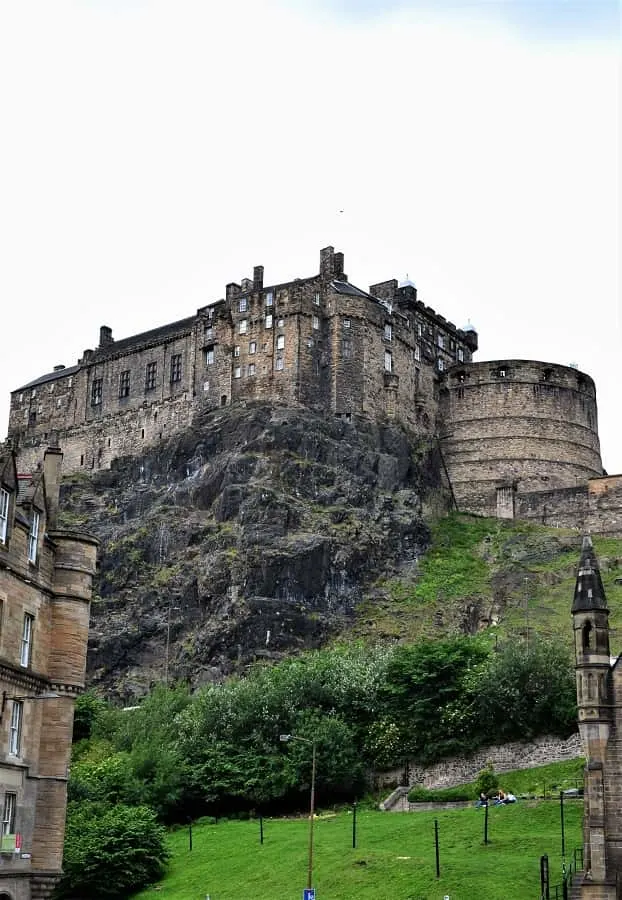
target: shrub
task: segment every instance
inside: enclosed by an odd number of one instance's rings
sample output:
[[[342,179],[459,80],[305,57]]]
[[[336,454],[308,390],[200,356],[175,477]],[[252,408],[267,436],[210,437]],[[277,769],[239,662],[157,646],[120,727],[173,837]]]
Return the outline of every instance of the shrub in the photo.
[[[487,796],[491,795],[499,788],[499,780],[494,771],[493,765],[489,763],[478,775],[475,784],[478,797],[482,792]]]

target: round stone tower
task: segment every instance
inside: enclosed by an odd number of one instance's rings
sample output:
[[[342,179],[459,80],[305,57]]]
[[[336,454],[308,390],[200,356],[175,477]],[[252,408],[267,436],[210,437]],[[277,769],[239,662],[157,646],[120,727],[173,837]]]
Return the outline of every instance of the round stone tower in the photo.
[[[599,447],[595,385],[590,377],[574,368],[536,361],[514,360],[497,360],[452,367],[445,377],[441,395],[441,441],[445,462],[459,509],[487,515],[513,516],[513,494],[573,487],[603,473]]]

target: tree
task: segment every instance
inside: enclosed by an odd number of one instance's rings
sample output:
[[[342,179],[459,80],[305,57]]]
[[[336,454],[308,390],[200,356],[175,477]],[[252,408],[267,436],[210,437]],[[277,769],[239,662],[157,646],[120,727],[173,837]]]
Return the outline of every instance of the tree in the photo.
[[[104,803],[76,802],[68,804],[63,867],[64,873],[56,897],[77,900],[87,897],[91,900],[123,900],[130,894],[150,884],[163,876],[168,855],[164,841],[166,832],[157,822],[153,811],[145,807],[130,807],[122,804],[110,805]]]

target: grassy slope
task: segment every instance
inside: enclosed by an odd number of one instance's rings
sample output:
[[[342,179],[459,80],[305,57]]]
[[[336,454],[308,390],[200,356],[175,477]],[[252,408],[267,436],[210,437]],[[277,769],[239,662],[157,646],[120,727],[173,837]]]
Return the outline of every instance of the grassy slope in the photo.
[[[483,812],[472,807],[462,810],[432,813],[394,814],[360,810],[357,819],[357,850],[351,847],[352,819],[348,813],[315,821],[315,884],[318,900],[433,900],[445,896],[483,900],[531,900],[539,891],[539,856],[548,853],[553,884],[561,878],[559,808],[556,802],[520,802],[514,806],[489,809],[489,846],[483,845]],[[212,900],[237,900],[242,897],[257,900],[278,900],[301,897],[306,877],[308,825],[306,819],[266,820],[264,845],[260,846],[258,822],[224,822],[217,825],[197,825],[193,830],[193,850],[190,854],[186,830],[170,833],[171,865],[167,877],[155,887],[136,895],[144,900],[158,896],[162,900],[203,900],[208,893]],[[566,803],[566,845],[571,849],[581,844],[580,824],[582,803],[575,801]],[[435,878],[433,818],[438,818],[441,871],[440,881]]]
[[[500,637],[538,634],[571,642],[572,634],[570,612],[581,540],[575,532],[518,522],[509,522],[456,514],[440,520],[433,529],[433,540],[414,577],[397,576],[376,586],[376,590],[359,609],[351,631],[352,636],[376,639],[397,638],[411,640],[423,635],[432,636],[461,632],[470,633],[488,625],[491,634]],[[611,612],[612,644],[615,650],[615,633],[622,623],[622,584],[614,584],[622,575],[622,539],[593,538],[600,563]]]

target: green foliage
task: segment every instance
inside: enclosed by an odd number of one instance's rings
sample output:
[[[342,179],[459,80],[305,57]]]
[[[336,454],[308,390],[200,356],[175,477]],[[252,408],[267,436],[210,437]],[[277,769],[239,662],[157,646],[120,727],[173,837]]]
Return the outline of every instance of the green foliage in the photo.
[[[473,789],[465,786],[437,789],[428,789],[416,786],[411,789],[408,794],[408,800],[413,803],[420,802],[444,802],[469,801],[474,799],[474,794]]]
[[[497,532],[500,527],[497,520],[465,517],[455,514],[442,518],[434,528],[432,547],[423,559],[421,565],[421,575],[416,586],[415,597],[424,601],[434,601],[441,597],[447,599],[459,597],[463,598],[480,594],[490,594],[490,569],[477,551],[479,544],[486,538]]]
[[[102,715],[106,708],[106,703],[91,692],[85,692],[77,698],[75,706],[73,729],[73,741],[75,742],[90,738],[93,731],[96,725],[98,717]]]
[[[91,900],[119,900],[161,878],[164,873],[168,852],[165,845],[165,831],[157,823],[154,812],[144,807],[132,807],[120,804],[114,806],[103,803],[80,802],[68,804],[63,865],[64,874],[56,897],[79,900],[88,896]]]
[[[489,796],[499,788],[499,779],[495,772],[491,762],[484,769],[480,771],[475,782],[475,788],[478,798],[482,793]]]
[[[491,664],[483,676],[478,693],[479,714],[489,733],[494,732],[500,741],[529,738],[541,733],[550,733],[567,736],[575,730],[577,721],[575,680],[569,655],[565,649],[550,641],[532,640],[529,645],[519,642],[506,643],[494,657]]]

